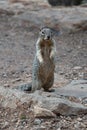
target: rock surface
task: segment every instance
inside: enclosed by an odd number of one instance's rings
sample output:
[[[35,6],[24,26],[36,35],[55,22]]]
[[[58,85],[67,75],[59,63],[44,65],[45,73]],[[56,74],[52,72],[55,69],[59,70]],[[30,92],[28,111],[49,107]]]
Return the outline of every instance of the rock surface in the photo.
[[[73,96],[74,97],[83,99],[83,98],[87,97],[87,80],[75,80],[73,81],[65,87],[63,88],[58,88],[56,91],[57,93],[62,95],[65,96]]]
[[[83,98],[87,98],[87,81],[83,80],[81,81],[77,80],[79,81],[74,81],[70,84],[65,87],[61,88],[57,88],[56,87],[55,92],[49,92],[51,93],[41,91],[37,91],[33,93],[27,94],[23,92],[17,90],[1,87],[0,88],[1,105],[6,108],[7,107],[9,107],[15,109],[20,105],[18,104],[22,105],[23,103],[27,103],[27,104],[32,106],[34,112],[34,116],[37,117],[55,117],[57,115],[68,115],[66,116],[72,115],[87,114],[87,107],[85,106],[81,103],[83,99]],[[78,102],[72,101],[69,100],[69,97],[73,97],[79,100]]]

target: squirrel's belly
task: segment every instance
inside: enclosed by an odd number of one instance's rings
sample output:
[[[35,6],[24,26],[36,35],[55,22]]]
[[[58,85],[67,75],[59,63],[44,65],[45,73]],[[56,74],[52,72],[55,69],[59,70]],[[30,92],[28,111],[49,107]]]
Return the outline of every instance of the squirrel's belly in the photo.
[[[49,61],[50,62],[46,61],[48,62],[45,61],[43,64],[43,65],[40,66],[39,71],[40,76],[42,79],[44,83],[49,77],[50,77],[54,75],[54,71],[55,67],[54,63],[53,63]]]

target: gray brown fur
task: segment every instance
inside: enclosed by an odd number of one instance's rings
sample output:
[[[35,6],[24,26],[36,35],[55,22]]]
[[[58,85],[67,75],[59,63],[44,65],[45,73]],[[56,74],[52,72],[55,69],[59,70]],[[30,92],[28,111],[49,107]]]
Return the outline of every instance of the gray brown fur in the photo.
[[[30,90],[30,86],[32,91],[38,90],[42,88],[46,91],[48,91],[50,87],[51,88],[53,85],[54,81],[54,77],[55,63],[55,53],[56,51],[55,42],[53,38],[53,32],[50,28],[44,27],[45,28],[41,29],[38,40],[37,39],[36,47],[36,51],[35,58],[33,63],[32,76],[32,83],[31,87],[30,85],[26,87],[26,85],[21,88],[25,91]]]
[[[40,32],[40,34],[36,44],[36,53],[33,66],[32,79],[32,91],[38,90],[42,88],[44,88],[45,92],[46,91],[50,90],[48,89],[51,88],[54,82],[54,78],[55,62],[55,50],[56,52],[55,42],[52,37],[53,37],[52,34],[52,30],[49,28],[43,28]]]

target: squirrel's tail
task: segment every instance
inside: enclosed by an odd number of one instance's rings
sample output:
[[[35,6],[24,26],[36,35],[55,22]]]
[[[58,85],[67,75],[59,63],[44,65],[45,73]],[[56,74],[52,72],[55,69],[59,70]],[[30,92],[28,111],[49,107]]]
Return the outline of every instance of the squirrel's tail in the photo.
[[[23,84],[16,87],[15,89],[19,89],[18,90],[27,92],[32,90],[32,83],[26,83],[28,84]]]

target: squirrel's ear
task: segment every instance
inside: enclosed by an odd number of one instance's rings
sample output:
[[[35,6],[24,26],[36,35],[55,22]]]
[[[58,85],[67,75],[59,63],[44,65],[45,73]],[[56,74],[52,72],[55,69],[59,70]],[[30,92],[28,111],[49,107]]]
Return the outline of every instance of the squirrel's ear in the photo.
[[[44,27],[45,29],[45,26],[41,26],[40,28],[40,32]]]
[[[44,25],[40,27],[40,31],[45,28],[51,28],[46,26],[44,26]]]

